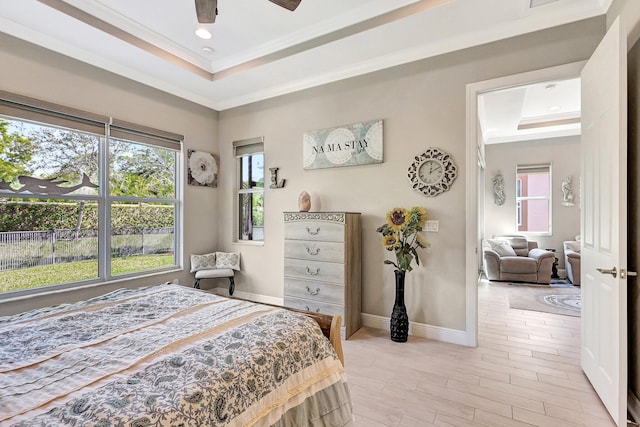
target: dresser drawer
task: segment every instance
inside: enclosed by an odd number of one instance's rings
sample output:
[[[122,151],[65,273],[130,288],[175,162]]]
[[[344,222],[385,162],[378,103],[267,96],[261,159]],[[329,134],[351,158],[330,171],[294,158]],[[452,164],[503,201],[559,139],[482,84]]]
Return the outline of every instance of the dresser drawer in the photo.
[[[320,241],[343,242],[345,229],[343,224],[330,222],[316,221],[298,221],[294,222],[287,222],[284,227],[285,239]]]
[[[301,241],[303,240],[285,240],[285,258],[292,258],[316,261],[321,261],[343,263],[344,261],[344,244],[337,242]]]
[[[284,263],[284,273],[285,277],[298,278],[317,281],[329,282],[339,284],[344,284],[344,264],[303,260],[285,258]]]
[[[284,302],[285,306],[297,309],[320,313],[330,315],[340,315],[344,318],[344,306],[315,301],[297,298],[289,297],[285,295]]]
[[[313,301],[323,302],[340,305],[344,305],[344,286],[340,285],[288,278],[285,278],[284,285],[284,293],[285,297],[293,297],[307,299]]]

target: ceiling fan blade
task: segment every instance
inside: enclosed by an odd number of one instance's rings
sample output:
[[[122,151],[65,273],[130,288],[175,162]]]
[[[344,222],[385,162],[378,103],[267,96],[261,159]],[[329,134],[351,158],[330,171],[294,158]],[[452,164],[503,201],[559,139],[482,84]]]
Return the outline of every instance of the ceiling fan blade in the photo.
[[[268,0],[273,3],[278,5],[291,11],[294,11],[298,6],[301,2],[301,0]]]
[[[217,12],[217,0],[195,0],[196,13],[197,17],[199,23],[205,24],[214,23],[216,18]]]

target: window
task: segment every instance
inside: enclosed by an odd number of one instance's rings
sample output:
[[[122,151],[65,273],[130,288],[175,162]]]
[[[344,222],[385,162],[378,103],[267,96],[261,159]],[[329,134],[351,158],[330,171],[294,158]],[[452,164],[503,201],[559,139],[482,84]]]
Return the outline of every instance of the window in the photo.
[[[0,91],[0,293],[12,291],[29,293],[28,289],[46,286],[69,287],[81,282],[96,282],[107,281],[115,277],[176,267],[179,242],[177,238],[179,208],[177,167],[180,157],[181,137],[96,115],[6,93]]]
[[[522,179],[517,177],[516,182],[516,196],[517,200],[516,205],[516,216],[517,220],[516,223],[519,228],[522,224],[522,202],[517,198],[521,197],[522,193]]]
[[[517,166],[516,183],[516,217],[517,231],[519,232],[551,234],[551,165]]]
[[[263,142],[262,138],[247,139],[233,142],[234,152],[237,159],[237,195],[237,241],[264,241],[264,161]]]

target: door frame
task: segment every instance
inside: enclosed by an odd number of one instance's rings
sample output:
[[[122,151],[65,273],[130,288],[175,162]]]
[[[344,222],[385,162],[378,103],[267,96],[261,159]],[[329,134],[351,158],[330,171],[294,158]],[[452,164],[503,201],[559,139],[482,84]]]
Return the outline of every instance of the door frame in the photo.
[[[474,347],[478,346],[478,309],[479,255],[481,248],[478,239],[478,221],[480,209],[485,209],[480,204],[485,198],[479,196],[478,192],[480,175],[478,166],[479,152],[484,156],[484,145],[479,138],[479,128],[477,100],[479,94],[490,91],[543,82],[551,80],[562,80],[580,77],[580,73],[586,61],[581,61],[553,67],[467,84],[466,89],[466,231],[466,249],[465,253],[466,263],[466,328],[465,345]]]

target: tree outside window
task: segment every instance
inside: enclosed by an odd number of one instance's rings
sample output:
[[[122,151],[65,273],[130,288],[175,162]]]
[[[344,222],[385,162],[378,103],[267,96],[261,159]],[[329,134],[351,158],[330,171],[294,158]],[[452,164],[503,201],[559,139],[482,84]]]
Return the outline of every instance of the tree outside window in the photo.
[[[18,114],[0,116],[0,293],[49,286],[68,287],[78,283],[107,281],[113,277],[175,267],[177,263],[176,219],[178,210],[176,167],[179,159],[180,141],[167,141],[148,134],[137,140],[138,132],[131,132],[132,138],[109,138],[109,121],[88,123],[81,118],[51,115],[46,110],[34,115],[32,110],[27,112],[28,120],[18,117],[21,111],[9,102],[0,100],[0,107]]]

